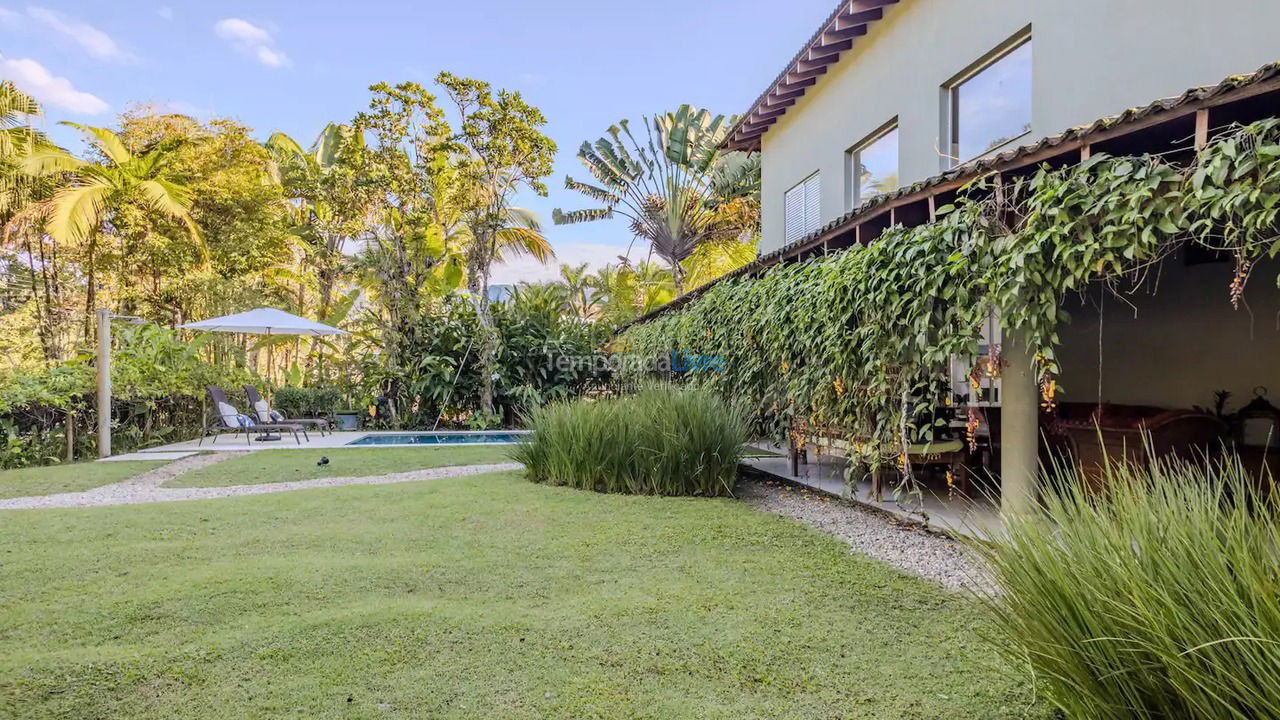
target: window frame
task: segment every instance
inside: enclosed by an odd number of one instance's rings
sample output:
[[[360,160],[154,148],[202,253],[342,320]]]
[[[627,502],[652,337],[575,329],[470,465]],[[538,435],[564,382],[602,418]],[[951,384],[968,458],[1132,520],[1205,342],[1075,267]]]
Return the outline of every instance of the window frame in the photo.
[[[963,85],[1033,40],[1032,28],[1029,24],[943,84],[940,91],[941,99],[941,137],[946,139],[941,153],[942,169],[946,170],[978,158],[1000,151],[1031,133],[1031,128],[1011,137],[999,145],[985,150],[968,158],[960,158],[959,128],[958,124],[960,95],[959,91]],[[1032,80],[1034,84],[1034,61],[1032,61]]]
[[[899,117],[895,116],[851,147],[845,153],[845,194],[846,212],[861,206],[865,200],[860,186],[858,169],[861,153],[880,140],[899,130]],[[901,157],[900,143],[896,149],[895,170],[900,175]]]

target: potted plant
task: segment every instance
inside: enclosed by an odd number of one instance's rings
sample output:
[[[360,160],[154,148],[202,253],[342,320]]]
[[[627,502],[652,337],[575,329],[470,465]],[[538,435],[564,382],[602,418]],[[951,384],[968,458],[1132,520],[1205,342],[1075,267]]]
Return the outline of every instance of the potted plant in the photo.
[[[335,422],[338,430],[352,431],[353,430],[360,430],[362,411],[351,408],[337,410],[334,414]]]

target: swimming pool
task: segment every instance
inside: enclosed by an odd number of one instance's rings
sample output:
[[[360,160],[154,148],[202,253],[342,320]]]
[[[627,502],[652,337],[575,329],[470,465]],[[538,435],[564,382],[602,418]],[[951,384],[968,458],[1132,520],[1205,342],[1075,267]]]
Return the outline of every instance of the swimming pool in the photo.
[[[350,446],[417,445],[456,445],[479,444],[511,444],[520,441],[528,432],[510,431],[489,431],[487,432],[412,432],[368,434],[346,444]]]

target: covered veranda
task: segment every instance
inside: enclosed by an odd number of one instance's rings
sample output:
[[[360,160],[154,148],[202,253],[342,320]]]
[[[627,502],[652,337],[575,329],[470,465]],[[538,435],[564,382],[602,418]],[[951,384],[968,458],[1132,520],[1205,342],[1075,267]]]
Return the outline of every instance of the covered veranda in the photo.
[[[924,504],[935,521],[971,517],[980,512],[1027,512],[1034,506],[1041,461],[1065,448],[1085,464],[1120,455],[1141,458],[1142,435],[1147,431],[1158,452],[1187,453],[1231,446],[1258,472],[1266,465],[1267,451],[1242,439],[1240,409],[1269,387],[1280,397],[1280,370],[1273,361],[1280,346],[1280,291],[1276,290],[1276,268],[1264,263],[1254,267],[1237,309],[1228,296],[1235,268],[1232,260],[1199,247],[1183,247],[1150,267],[1138,283],[1108,288],[1096,284],[1063,304],[1071,319],[1060,331],[1058,391],[1046,411],[1032,355],[1016,335],[1002,337],[999,402],[983,410],[988,452],[980,462],[968,461],[974,496],[987,489],[997,502],[973,510],[949,508],[956,494],[951,487],[927,483]],[[936,209],[952,202],[960,188],[977,177],[1015,178],[1044,167],[1066,167],[1098,153],[1120,156],[1151,154],[1186,163],[1217,134],[1233,126],[1275,116],[1280,98],[1280,67],[1270,65],[1249,76],[1233,77],[1216,86],[1198,89],[960,167],[857,208],[813,235],[763,257],[731,275],[752,275],[774,264],[795,262],[875,240],[888,226],[917,226],[934,220]],[[814,448],[804,462],[766,458],[754,462],[763,469],[819,487],[843,480],[842,461]],[[704,287],[659,310],[663,313],[698,298]],[[865,497],[870,487],[856,486],[854,492]]]

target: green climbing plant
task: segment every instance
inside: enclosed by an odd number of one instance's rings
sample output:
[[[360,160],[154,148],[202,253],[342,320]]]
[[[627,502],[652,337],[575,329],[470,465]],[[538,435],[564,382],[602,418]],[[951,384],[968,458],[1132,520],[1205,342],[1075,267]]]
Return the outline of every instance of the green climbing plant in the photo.
[[[871,244],[797,263],[776,265],[756,278],[736,278],[719,283],[682,308],[627,329],[617,345],[627,351],[657,357],[673,351],[721,357],[726,370],[696,369],[686,376],[752,405],[758,430],[779,439],[806,427],[838,427],[873,465],[902,460],[905,445],[928,433],[931,415],[921,411],[950,403],[949,367],[953,358],[976,358],[983,326],[995,312],[1004,328],[1033,351],[1045,401],[1052,402],[1056,386],[1058,329],[1066,317],[1062,301],[1098,281],[1114,288],[1139,281],[1163,258],[1187,241],[1235,253],[1238,261],[1230,296],[1234,301],[1256,259],[1280,253],[1277,214],[1280,198],[1280,121],[1269,120],[1221,132],[1184,165],[1160,156],[1113,157],[1100,154],[1066,168],[1043,167],[1021,178],[982,177],[960,190],[954,204],[937,209],[936,221],[916,227],[893,226]],[[645,363],[627,363],[628,372],[642,373]],[[1000,368],[997,351],[984,367]]]

